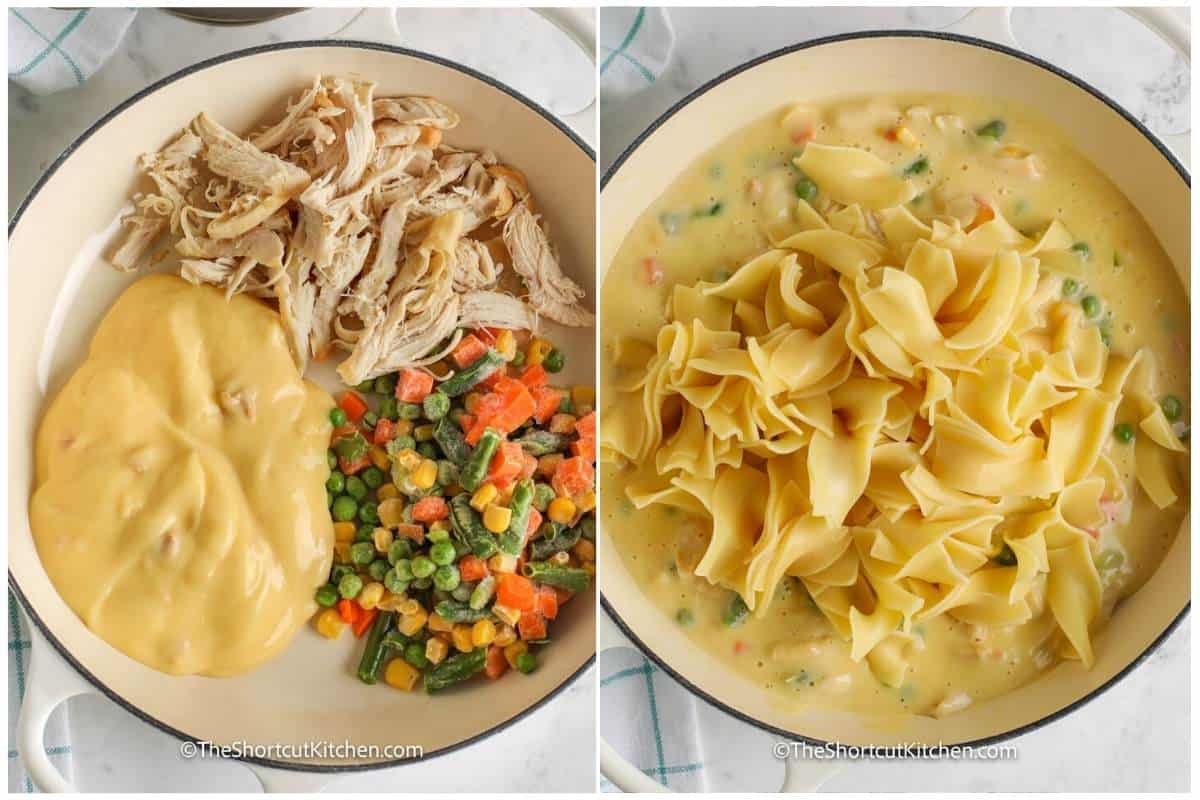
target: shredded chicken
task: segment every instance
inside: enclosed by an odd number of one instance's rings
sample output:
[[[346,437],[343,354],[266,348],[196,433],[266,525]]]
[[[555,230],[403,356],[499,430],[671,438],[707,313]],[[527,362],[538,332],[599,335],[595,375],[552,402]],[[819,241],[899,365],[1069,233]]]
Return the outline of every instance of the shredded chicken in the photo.
[[[245,292],[277,302],[289,346],[300,369],[338,349],[349,353],[337,370],[350,385],[400,368],[430,364],[445,357],[469,328],[492,327],[534,331],[541,316],[568,325],[590,325],[594,317],[580,305],[585,292],[563,274],[549,239],[534,210],[534,198],[523,172],[500,162],[493,152],[461,150],[443,142],[443,134],[459,125],[459,115],[434,97],[375,97],[376,84],[356,77],[320,76],[288,103],[282,117],[243,138],[202,113],[162,151],[142,156],[138,164],[156,191],[134,196],[134,211],[124,219],[125,234],[109,260],[126,272],[152,261],[148,251],[161,234],[171,231],[182,278],[218,287],[229,296]],[[507,267],[525,283],[526,297],[499,286]]]

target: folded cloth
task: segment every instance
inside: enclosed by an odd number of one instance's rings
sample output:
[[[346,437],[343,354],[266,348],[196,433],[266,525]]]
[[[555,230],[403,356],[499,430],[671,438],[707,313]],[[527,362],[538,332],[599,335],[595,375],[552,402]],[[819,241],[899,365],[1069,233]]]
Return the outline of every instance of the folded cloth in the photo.
[[[8,71],[9,79],[35,94],[44,95],[82,86],[113,54],[136,15],[136,9],[100,8],[61,10],[46,8],[11,8],[8,29]]]
[[[8,756],[8,793],[32,793],[38,790],[31,781],[16,748],[16,727],[25,688],[29,662],[31,642],[27,620],[16,599],[10,592],[8,596],[9,607],[8,664],[9,669],[8,732],[9,749]],[[62,704],[49,720],[45,732],[45,748],[52,762],[69,782],[72,778],[70,738],[68,728],[67,704]]]
[[[606,102],[618,100],[634,95],[651,86],[668,66],[674,46],[675,36],[665,8],[604,7],[599,28],[601,89]]]

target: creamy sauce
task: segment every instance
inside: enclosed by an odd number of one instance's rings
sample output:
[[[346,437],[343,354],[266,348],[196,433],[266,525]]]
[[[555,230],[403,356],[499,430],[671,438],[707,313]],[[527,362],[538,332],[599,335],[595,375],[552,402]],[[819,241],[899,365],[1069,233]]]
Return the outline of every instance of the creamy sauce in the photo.
[[[31,526],[40,558],[57,590],[91,630],[116,648],[154,669],[173,674],[234,675],[266,662],[284,648],[315,609],[314,590],[326,580],[334,537],[326,500],[329,395],[300,376],[290,356],[276,312],[246,295],[226,300],[221,292],[160,274],[139,280],[123,293],[98,327],[87,357],[51,404],[37,434],[36,487],[30,506]]]
[[[1057,217],[1086,248],[1076,277],[1086,293],[1101,297],[1107,317],[1103,324],[1115,353],[1147,348],[1157,357],[1159,388],[1182,399],[1188,421],[1189,313],[1186,295],[1172,266],[1143,219],[1101,170],[1078,154],[1055,127],[1006,102],[948,96],[907,96],[849,101],[790,115],[785,109],[748,125],[697,160],[638,219],[612,263],[603,285],[602,390],[607,398],[614,389],[614,342],[631,336],[651,343],[663,323],[672,285],[718,280],[770,246],[766,230],[795,200],[799,175],[790,164],[804,140],[862,147],[903,170],[924,157],[928,167],[913,176],[921,192],[908,208],[927,223],[935,215],[974,215],[979,197],[995,205],[1018,229],[1040,230]],[[628,569],[660,612],[680,621],[698,648],[726,663],[790,705],[820,705],[858,711],[943,714],[1022,685],[1057,661],[1062,638],[1048,614],[1014,627],[969,626],[944,614],[913,626],[916,640],[907,678],[897,689],[882,685],[864,662],[856,663],[797,579],[785,579],[767,616],[730,629],[721,623],[732,593],[689,574],[707,542],[706,524],[658,504],[637,512],[624,494],[630,473],[608,464],[603,471],[602,516]],[[1105,451],[1119,468],[1132,501],[1112,510],[1113,521],[1100,531],[1097,558],[1104,587],[1104,617],[1152,574],[1178,531],[1188,501],[1160,511],[1135,484],[1132,451],[1109,439]],[[974,133],[995,118],[1005,121],[1002,146]],[[916,110],[899,140],[887,136],[914,106]]]

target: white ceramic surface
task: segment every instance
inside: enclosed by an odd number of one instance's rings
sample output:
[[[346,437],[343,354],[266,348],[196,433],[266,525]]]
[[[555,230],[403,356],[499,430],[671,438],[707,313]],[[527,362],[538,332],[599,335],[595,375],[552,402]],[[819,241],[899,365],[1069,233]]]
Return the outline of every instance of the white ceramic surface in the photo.
[[[15,90],[10,93],[10,153],[17,168],[10,175],[10,206],[14,208],[55,155],[102,113],[146,85],[186,65],[220,53],[263,43],[330,36],[348,23],[356,11],[333,9],[307,12],[260,26],[231,29],[206,28],[153,11],[142,12],[114,59],[84,88],[41,99]],[[472,747],[420,765],[337,778],[330,788],[343,791],[462,791],[479,788],[480,775],[497,791],[583,791],[594,785],[594,684],[590,670],[557,699],[503,733],[504,747]],[[103,697],[92,695],[70,701],[74,775],[77,787],[90,791],[243,791],[256,789],[258,782],[244,766],[226,761],[180,760],[178,741],[137,721]],[[531,12],[456,11],[452,26],[426,12],[401,19],[399,43],[484,68],[536,95],[549,107],[586,96],[590,86],[568,87],[538,81],[556,54],[576,47]],[[568,119],[587,141],[594,143],[591,112]],[[513,40],[536,40],[519,54],[510,48]],[[583,11],[573,20],[586,29],[591,18]],[[473,25],[491,35],[462,36]]]
[[[1102,699],[1041,730],[1012,741],[1020,749],[1017,761],[973,762],[865,761],[850,765],[823,783],[823,790],[864,792],[991,791],[1181,791],[1190,786],[1189,682],[1190,624],[1187,620],[1154,655]],[[940,29],[961,20],[967,9],[842,8],[778,9],[671,9],[670,14],[677,36],[675,60],[654,86],[619,105],[602,105],[601,166],[605,170],[648,124],[693,90],[735,65],[795,42],[844,32],[888,28]],[[1013,29],[1022,48],[1079,76],[1112,97],[1157,132],[1168,134],[1186,131],[1190,117],[1188,66],[1152,33],[1125,15],[1109,9],[1020,9],[1013,16]]]

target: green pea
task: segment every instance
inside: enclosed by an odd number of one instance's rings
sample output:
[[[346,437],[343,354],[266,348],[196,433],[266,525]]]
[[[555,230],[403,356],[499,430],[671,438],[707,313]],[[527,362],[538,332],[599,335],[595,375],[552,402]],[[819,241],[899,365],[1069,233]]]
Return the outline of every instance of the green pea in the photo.
[[[912,176],[924,173],[929,169],[930,165],[928,158],[922,155],[903,169],[902,174],[906,176]]]
[[[1095,295],[1086,295],[1081,299],[1080,304],[1085,316],[1089,318],[1096,318],[1101,312],[1101,302]]]
[[[456,553],[453,544],[448,541],[440,541],[433,544],[429,551],[429,557],[437,566],[445,566],[454,563]]]
[[[364,566],[371,563],[374,558],[375,552],[373,543],[369,542],[359,542],[352,544],[350,550],[351,560],[355,565]]]
[[[405,538],[400,538],[393,541],[389,549],[387,558],[392,565],[396,565],[402,560],[407,560],[412,554],[412,546],[409,540]]]
[[[340,472],[334,471],[326,481],[326,489],[336,494],[343,493],[345,486],[345,476]]]
[[[981,137],[987,137],[999,140],[1006,131],[1006,123],[998,118],[987,123],[976,130],[976,134]]]
[[[346,575],[355,573],[355,569],[350,566],[342,564],[335,564],[330,571],[330,584],[335,585],[339,584],[342,578]]]
[[[394,562],[392,569],[398,579],[405,582],[411,581],[414,577],[412,569],[412,562],[406,558],[401,558]]]
[[[364,499],[368,491],[366,484],[359,476],[349,476],[345,481],[345,493],[357,501]]]
[[[343,599],[354,599],[361,591],[364,585],[362,579],[356,574],[352,573],[348,573],[341,578],[338,585],[338,591]]]
[[[549,373],[557,373],[561,371],[565,365],[565,356],[559,349],[552,349],[546,356],[543,362],[543,366]]]
[[[375,382],[371,379],[367,379],[356,386],[356,390],[362,393],[369,393],[374,391]]]
[[[338,458],[336,452],[331,448],[327,450],[327,463],[330,470],[335,470],[338,466]]]
[[[678,624],[684,627],[691,626],[694,622],[694,614],[689,608],[682,608],[677,611],[676,618]]]
[[[435,391],[427,395],[422,404],[425,417],[430,420],[435,421],[439,420],[447,414],[451,405],[449,397],[439,391]]]
[[[390,568],[384,575],[382,581],[387,591],[397,594],[405,592],[408,588],[412,578],[406,579],[401,576],[395,568]]]
[[[422,415],[423,409],[421,405],[416,403],[402,402],[397,402],[397,411],[399,418],[410,421],[419,419]]]
[[[421,643],[413,642],[404,647],[404,659],[410,664],[418,669],[424,670],[429,666],[429,662],[425,654],[425,648]]]
[[[1160,405],[1166,418],[1170,421],[1176,421],[1181,418],[1183,411],[1182,401],[1176,395],[1166,395],[1160,401]]]
[[[1005,543],[998,554],[993,559],[995,562],[1003,566],[1013,566],[1017,564],[1017,557],[1015,553],[1007,543]]]
[[[362,481],[369,489],[377,489],[384,483],[385,477],[384,473],[378,467],[372,466],[364,470],[362,476]]]
[[[537,666],[537,661],[535,656],[530,652],[527,651],[517,656],[514,662],[515,669],[524,674],[528,674],[534,671]]]
[[[450,540],[450,535],[449,531],[442,529],[436,529],[434,530],[430,530],[426,535],[426,540],[431,543],[436,543],[445,542]]]
[[[1127,444],[1133,441],[1134,437],[1134,429],[1129,423],[1118,423],[1113,430],[1113,434],[1119,443]]]
[[[382,581],[387,572],[390,570],[389,565],[386,559],[377,558],[368,565],[368,573],[373,580],[378,581]]]
[[[419,591],[429,590],[433,585],[432,578],[419,578],[413,580],[411,584],[412,588]]]
[[[555,491],[549,484],[537,483],[534,488],[532,503],[535,508],[540,512],[544,512],[547,508],[550,502],[557,496]]]
[[[433,575],[437,568],[437,566],[431,559],[424,555],[417,555],[411,562],[411,570],[414,577],[420,579],[427,578]]]
[[[405,435],[401,436],[397,436],[389,443],[392,449],[397,452],[404,449],[415,449],[417,444],[414,438],[410,435]]]
[[[330,411],[330,420],[334,427],[340,427],[347,424],[348,419],[345,411],[339,407],[336,407]]]
[[[1111,349],[1113,344],[1113,337],[1111,329],[1107,327],[1101,327],[1099,330],[1102,342],[1107,348]]]
[[[355,517],[358,511],[358,505],[355,499],[347,495],[341,495],[336,498],[332,505],[332,516],[337,521],[352,521]]]
[[[398,403],[395,397],[387,396],[380,403],[378,414],[382,418],[386,418],[390,420],[395,421],[399,419],[398,412]]]
[[[387,396],[394,394],[396,382],[392,375],[384,375],[375,379],[374,384],[374,391],[379,394]]]
[[[1089,259],[1091,254],[1090,246],[1085,242],[1075,242],[1069,249],[1076,254],[1080,259],[1085,261]]]
[[[1065,297],[1070,297],[1076,294],[1080,288],[1078,281],[1069,277],[1062,280],[1062,295]]]
[[[810,202],[817,196],[819,190],[817,184],[809,178],[804,178],[796,182],[794,189],[797,196],[805,201]]]
[[[374,502],[369,501],[359,506],[358,515],[359,520],[365,523],[374,523],[378,521],[378,504]]]
[[[433,575],[434,586],[444,591],[450,591],[456,588],[460,584],[461,578],[458,568],[452,564],[437,567]]]
[[[320,606],[328,608],[334,606],[339,598],[338,588],[330,584],[325,584],[318,589],[315,596],[316,601]]]
[[[511,361],[509,362],[511,366],[518,368],[524,366],[526,359],[526,355],[524,351],[518,350]]]
[[[375,526],[370,524],[361,524],[357,527],[354,539],[355,542],[374,542],[374,532]]]

